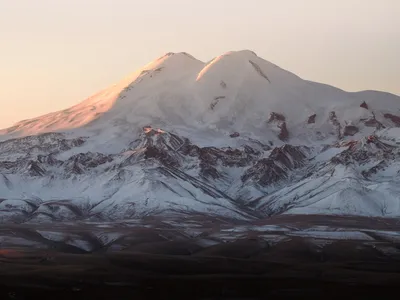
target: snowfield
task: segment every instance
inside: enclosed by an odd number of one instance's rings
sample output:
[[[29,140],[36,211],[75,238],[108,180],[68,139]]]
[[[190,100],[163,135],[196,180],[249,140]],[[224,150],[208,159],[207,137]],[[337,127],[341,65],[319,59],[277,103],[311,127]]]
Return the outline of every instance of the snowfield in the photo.
[[[246,220],[281,214],[316,214],[400,217],[399,152],[400,96],[374,91],[351,93],[326,85],[305,80],[259,57],[250,50],[226,53],[205,64],[186,53],[169,53],[150,63],[118,83],[68,109],[20,122],[0,132],[0,221],[35,222],[78,220],[108,221],[123,220],[153,215],[190,214],[196,213]]]

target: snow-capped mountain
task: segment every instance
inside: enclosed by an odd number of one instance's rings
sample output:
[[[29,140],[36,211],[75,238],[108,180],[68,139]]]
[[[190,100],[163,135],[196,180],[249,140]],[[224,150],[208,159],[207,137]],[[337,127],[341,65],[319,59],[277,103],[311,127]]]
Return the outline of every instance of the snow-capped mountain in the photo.
[[[186,53],[168,53],[114,85],[71,108],[20,122],[0,132],[0,216],[1,220],[28,221],[59,220],[112,220],[173,213],[200,213],[246,219],[281,214],[347,214],[377,216],[400,216],[400,189],[398,173],[400,166],[400,97],[387,93],[371,91],[351,93],[329,86],[304,80],[246,50],[224,54],[205,64]]]

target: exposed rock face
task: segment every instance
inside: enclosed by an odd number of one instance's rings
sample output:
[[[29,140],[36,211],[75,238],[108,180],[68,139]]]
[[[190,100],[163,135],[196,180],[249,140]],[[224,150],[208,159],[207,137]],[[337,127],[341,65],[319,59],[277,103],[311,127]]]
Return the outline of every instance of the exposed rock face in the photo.
[[[279,125],[278,124],[278,128],[280,128],[280,132],[278,136],[280,140],[285,141],[287,141],[289,137],[289,132],[286,125],[286,122],[284,122]]]
[[[155,146],[148,146],[145,150],[144,155],[145,153],[145,159],[149,159],[154,158],[161,162],[164,165],[168,166],[179,167],[180,165],[179,161],[167,151],[165,149],[161,149]]]
[[[341,125],[337,118],[336,114],[333,110],[329,115],[329,120],[330,122],[334,127],[337,134],[338,138],[340,138],[342,137],[341,132]]]
[[[385,113],[387,114],[384,114],[384,117],[391,120],[397,127],[400,127],[400,117],[389,113]]]
[[[269,124],[274,124],[278,130],[278,138],[283,141],[287,141],[289,137],[289,132],[287,128],[285,116],[279,113],[273,112],[272,112],[268,121],[266,122]]]
[[[74,162],[78,163],[84,167],[87,168],[94,168],[100,165],[104,164],[113,160],[111,156],[107,156],[101,153],[96,153],[89,152],[85,153],[80,153],[76,155],[71,156],[66,163],[70,162]]]
[[[377,129],[385,128],[385,126],[373,117],[369,119],[364,121],[364,124],[368,127],[375,127]]]
[[[358,127],[357,127],[353,125],[348,125],[344,127],[343,134],[345,136],[352,136],[356,134],[359,130]]]
[[[45,163],[51,166],[58,166],[62,165],[62,161],[55,158],[53,154],[48,154],[50,155],[38,155],[37,160],[41,163]]]
[[[330,111],[329,118],[329,119],[331,122],[332,123],[336,125],[339,123],[337,119],[336,113],[333,111],[331,113]]]
[[[382,141],[375,136],[371,136],[360,141],[353,141],[349,144],[349,148],[332,158],[331,162],[338,164],[347,165],[355,163],[359,163],[363,164],[367,162],[372,159],[387,160],[395,158],[395,152],[394,154],[395,147],[388,144]]]
[[[249,151],[244,151],[240,149],[226,148],[205,147],[200,149],[199,154],[199,159],[204,163],[216,166],[220,164],[227,167],[242,167],[246,166],[258,156],[261,154],[256,151],[249,153]]]
[[[205,178],[209,178],[210,177],[214,179],[223,177],[222,173],[217,170],[222,166],[232,168],[239,167],[243,167],[247,165],[256,158],[258,153],[254,154],[250,154],[238,149],[224,148],[220,149],[212,147],[206,147],[204,148],[199,148],[198,158],[200,162],[200,175]]]
[[[383,160],[384,161],[381,161],[376,165],[366,170],[363,170],[361,173],[364,177],[368,179],[372,177],[373,175],[377,173],[381,170],[384,170],[387,166],[387,162]]]
[[[231,136],[229,137],[234,138],[238,137],[241,135],[237,132],[235,132],[229,135]]]
[[[71,174],[77,175],[81,175],[84,174],[84,167],[76,161],[75,161],[70,164],[66,166],[65,170],[68,175],[67,176]]]
[[[157,135],[149,137],[145,136],[145,140],[138,146],[145,150],[132,154],[129,158],[124,161],[123,166],[135,165],[139,160],[144,159],[149,164],[154,163],[164,167],[169,171],[176,172],[184,166],[188,168],[194,168],[199,167],[199,176],[207,180],[223,178],[225,175],[220,170],[221,167],[235,168],[241,168],[247,166],[261,155],[260,151],[247,145],[242,149],[207,147],[199,147],[191,143],[187,138],[183,138],[165,131],[163,135]],[[181,174],[180,176],[186,177]]]
[[[379,130],[380,129],[385,128],[385,127],[382,123],[377,120],[374,113],[372,111],[372,117],[371,117],[368,119],[363,119],[359,120],[361,121],[366,125],[364,126],[370,127],[374,127]]]
[[[359,106],[362,108],[364,108],[368,110],[369,108],[365,101]]]
[[[223,96],[217,96],[219,97],[215,97],[211,103],[210,105],[210,109],[213,110],[214,110],[214,109],[220,101],[221,99],[225,99],[227,97]]]
[[[259,75],[265,79],[270,83],[271,83],[270,79],[268,77],[262,70],[260,66],[251,60],[249,60],[249,62],[254,68]]]
[[[181,201],[195,201],[196,205],[216,205],[225,212],[232,208],[240,212],[265,213],[269,215],[279,214],[296,206],[300,208],[335,193],[341,193],[342,185],[346,185],[341,174],[345,170],[349,177],[345,180],[355,181],[355,188],[358,192],[359,182],[366,179],[373,180],[398,160],[400,149],[392,140],[384,140],[377,136],[336,143],[334,147],[345,149],[324,160],[314,160],[316,148],[288,145],[272,148],[258,141],[249,140],[240,148],[222,147],[201,147],[192,143],[188,138],[159,129],[147,128],[147,132],[140,134],[129,149],[124,149],[122,153],[110,155],[94,152],[76,153],[78,148],[69,155],[58,155],[44,152],[33,157],[23,157],[14,161],[0,160],[0,182],[2,188],[8,193],[16,188],[15,178],[20,175],[29,182],[33,181],[46,183],[45,189],[52,185],[64,184],[70,180],[75,188],[86,181],[92,182],[99,179],[98,185],[107,196],[125,192],[126,202],[121,201],[114,207],[115,199],[105,200],[105,216],[93,211],[100,220],[113,219],[113,210],[120,209],[116,218],[164,212],[165,202],[171,201],[173,206],[172,210],[183,210]],[[24,204],[18,208],[20,218],[37,218],[38,206],[54,220],[90,219],[86,212],[88,205],[78,193],[79,199],[68,207],[66,203],[37,198],[27,199],[36,205],[34,210]],[[13,212],[6,207],[11,200],[5,199],[0,205],[2,211]],[[344,128],[344,135],[357,130],[349,125]],[[280,119],[273,125],[285,126],[286,122]],[[134,188],[141,189],[144,184],[144,189],[135,194]],[[222,206],[223,201],[229,201],[229,205]],[[53,145],[48,145],[51,150],[58,148]],[[141,205],[143,211],[134,212]],[[59,141],[55,140],[51,142],[59,146]],[[93,201],[94,206],[103,200]],[[151,201],[158,201],[149,208]],[[349,197],[345,194],[341,199],[345,200]],[[217,208],[206,206],[211,211]],[[125,186],[134,183],[133,188]],[[352,177],[354,172],[358,172],[356,177]],[[145,199],[139,198],[143,192]],[[158,193],[156,199],[152,193]],[[339,176],[333,174],[338,170]],[[134,203],[134,211],[130,203]]]
[[[314,115],[311,115],[308,119],[307,123],[310,124],[314,124],[316,119],[316,114],[312,114]]]
[[[157,135],[162,134],[165,132],[160,129],[155,129],[150,126],[145,126],[144,128],[143,126],[143,131],[146,136],[151,137]]]
[[[7,140],[0,143],[0,160],[9,160],[10,157],[17,155],[21,156],[25,156],[30,153],[34,153],[43,152],[48,154],[52,153],[53,155],[61,152],[69,150],[76,147],[79,147],[85,143],[85,138],[81,137],[72,139],[68,139],[64,134],[60,133],[47,133],[36,136],[28,136],[20,138]]]
[[[289,145],[285,145],[282,147],[276,148],[271,152],[270,157],[259,160],[253,167],[249,168],[241,178],[243,182],[245,182],[251,179],[262,186],[266,186],[277,182],[281,180],[288,179],[289,175],[289,171],[304,166],[304,161],[306,157],[306,149],[302,147],[297,147]]]
[[[27,170],[30,176],[44,176],[46,172],[46,170],[39,166],[38,162],[34,161],[31,161],[28,163]]]
[[[270,158],[276,160],[280,162],[285,166],[290,169],[294,169],[300,167],[304,165],[304,158],[305,160],[307,156],[306,154],[308,150],[306,147],[288,145],[284,145],[284,146],[277,148],[274,149],[271,153]]]
[[[284,115],[280,114],[281,113],[272,112],[270,115],[270,117],[268,121],[268,123],[270,123],[274,121],[284,121],[286,120]]]

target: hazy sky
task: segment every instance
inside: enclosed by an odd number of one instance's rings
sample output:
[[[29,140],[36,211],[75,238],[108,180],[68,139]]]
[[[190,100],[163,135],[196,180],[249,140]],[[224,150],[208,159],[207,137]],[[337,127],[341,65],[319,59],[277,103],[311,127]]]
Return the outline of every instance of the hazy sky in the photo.
[[[306,79],[327,83],[351,91],[369,89],[384,90],[400,95],[400,0],[178,0],[0,0],[0,127],[8,126],[17,121],[67,107],[77,103],[93,93],[112,84],[143,65],[167,52],[185,51],[204,61],[231,50],[250,49],[262,57]]]

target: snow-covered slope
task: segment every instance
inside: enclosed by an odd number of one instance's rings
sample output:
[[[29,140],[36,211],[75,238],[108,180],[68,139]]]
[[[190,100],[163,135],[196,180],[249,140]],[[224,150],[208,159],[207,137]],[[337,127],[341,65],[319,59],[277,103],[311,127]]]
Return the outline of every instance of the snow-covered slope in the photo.
[[[114,85],[71,108],[22,122],[0,132],[0,214],[4,219],[15,218],[23,220],[100,218],[105,219],[127,218],[152,214],[194,212],[229,216],[237,218],[252,218],[281,213],[353,214],[395,216],[400,215],[400,205],[397,185],[400,163],[398,159],[397,128],[400,124],[400,97],[386,93],[371,91],[349,93],[333,87],[304,80],[259,57],[253,52],[246,50],[224,54],[205,64],[186,53],[168,53]]]

